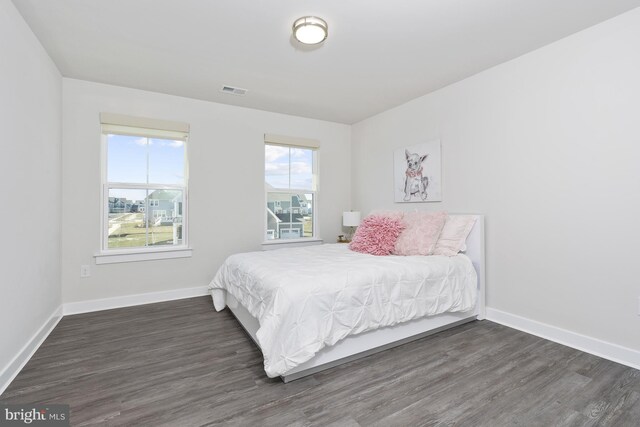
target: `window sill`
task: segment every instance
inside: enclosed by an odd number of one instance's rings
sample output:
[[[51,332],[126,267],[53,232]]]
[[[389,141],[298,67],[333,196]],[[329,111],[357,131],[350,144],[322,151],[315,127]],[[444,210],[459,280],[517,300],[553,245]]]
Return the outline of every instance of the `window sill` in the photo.
[[[96,264],[107,264],[133,262],[157,260],[192,257],[192,248],[184,248],[175,248],[152,250],[108,251],[110,252],[103,252],[94,255]]]
[[[284,247],[299,247],[313,245],[318,245],[323,243],[323,240],[319,238],[306,238],[302,239],[289,239],[267,240],[262,243],[263,250],[269,250],[276,249]]]

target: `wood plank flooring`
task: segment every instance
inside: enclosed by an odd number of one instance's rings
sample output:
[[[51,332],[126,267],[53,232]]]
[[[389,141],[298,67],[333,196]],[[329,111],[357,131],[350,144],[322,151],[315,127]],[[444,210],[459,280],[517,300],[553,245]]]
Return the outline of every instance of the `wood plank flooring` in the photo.
[[[264,375],[261,354],[228,311],[215,313],[209,297],[204,297],[65,317],[2,396],[1,403],[70,403],[72,425],[181,426],[307,426],[420,426],[640,426],[640,371],[630,368],[487,321],[474,322],[286,384]]]

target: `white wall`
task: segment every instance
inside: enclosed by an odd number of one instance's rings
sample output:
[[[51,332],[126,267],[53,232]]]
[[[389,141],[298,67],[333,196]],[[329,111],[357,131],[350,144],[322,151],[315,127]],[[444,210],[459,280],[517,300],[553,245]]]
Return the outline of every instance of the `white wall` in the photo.
[[[341,231],[341,213],[350,207],[350,126],[124,88],[63,78],[63,196],[62,277],[64,302],[71,302],[208,285],[220,264],[232,253],[260,249],[264,231],[264,132],[317,139],[321,144],[319,159],[320,169],[318,230],[322,238],[332,242]],[[189,211],[190,244],[193,248],[193,258],[104,265],[95,265],[93,256],[100,248],[100,136],[99,113],[103,111],[187,122],[191,127],[188,152],[190,164]],[[80,264],[91,264],[92,277],[80,279]]]
[[[61,193],[60,169],[61,143],[61,76],[38,41],[10,1],[1,0],[0,6],[0,124],[2,151],[0,158],[0,179],[4,204],[2,215],[2,254],[0,258],[0,363],[0,389],[5,378],[1,376],[11,361],[61,304],[60,269],[60,233]]]
[[[541,49],[352,126],[353,208],[367,211],[376,208],[426,209],[486,213],[488,306],[640,351],[640,319],[638,315],[640,290],[640,225],[640,8]],[[443,151],[443,203],[402,205],[393,203],[392,160],[393,149],[426,141],[440,137]]]

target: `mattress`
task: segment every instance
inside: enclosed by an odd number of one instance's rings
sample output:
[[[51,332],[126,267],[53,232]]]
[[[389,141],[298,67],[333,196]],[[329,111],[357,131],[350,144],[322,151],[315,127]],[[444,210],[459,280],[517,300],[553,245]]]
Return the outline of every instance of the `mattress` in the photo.
[[[257,338],[263,353],[265,371],[269,377],[279,376],[310,359],[324,347],[332,345],[349,336],[427,316],[450,312],[462,312],[472,310],[475,306],[477,294],[477,279],[476,272],[469,258],[462,254],[453,257],[433,256],[374,256],[350,251],[345,243],[323,245],[236,254],[229,257],[220,268],[209,286],[216,311],[226,307],[226,291],[234,296],[259,322]]]

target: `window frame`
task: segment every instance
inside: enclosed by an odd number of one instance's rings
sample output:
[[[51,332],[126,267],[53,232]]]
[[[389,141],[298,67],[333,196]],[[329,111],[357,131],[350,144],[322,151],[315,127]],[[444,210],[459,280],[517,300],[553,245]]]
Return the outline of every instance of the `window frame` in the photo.
[[[101,129],[100,133],[101,141],[101,158],[100,163],[101,177],[100,196],[101,200],[100,207],[100,251],[95,254],[96,264],[103,264],[161,259],[190,257],[192,252],[189,242],[189,222],[188,218],[189,192],[189,184],[188,133],[181,139],[184,143],[184,184],[160,184],[152,183],[138,184],[123,182],[108,182],[108,135],[141,136],[134,133],[129,134],[124,131],[112,132]],[[109,194],[109,189],[146,190],[150,192],[158,190],[178,190],[183,192],[182,211],[182,244],[153,247],[149,246],[144,246],[124,248],[108,248]],[[143,137],[151,139],[171,139],[161,135],[153,136],[153,129],[149,129],[149,135]],[[145,217],[152,209],[148,198],[143,208]]]
[[[313,200],[312,222],[313,232],[313,236],[288,239],[268,239],[268,223],[267,214],[263,215],[263,245],[296,244],[311,242],[320,242],[323,240],[319,237],[318,220],[319,193],[320,189],[319,168],[320,146],[311,147],[306,145],[297,145],[293,143],[276,143],[265,140],[263,146],[263,155],[264,157],[266,145],[309,150],[312,152],[312,189],[303,189],[291,188],[287,189],[281,188],[268,188],[267,185],[266,177],[263,173],[264,185],[264,194],[263,207],[267,207],[269,193],[273,193],[286,194],[292,196],[302,194],[312,194]],[[263,166],[267,163],[263,156]],[[289,156],[289,165],[291,165],[291,159]]]

